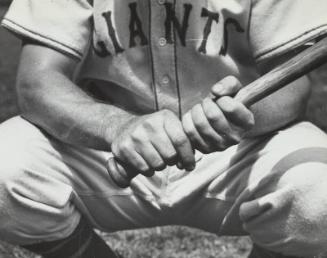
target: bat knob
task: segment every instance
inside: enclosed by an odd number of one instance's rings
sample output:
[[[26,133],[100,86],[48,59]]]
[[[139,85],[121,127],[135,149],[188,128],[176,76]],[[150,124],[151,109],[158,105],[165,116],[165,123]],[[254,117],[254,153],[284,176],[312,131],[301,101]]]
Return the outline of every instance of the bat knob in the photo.
[[[111,178],[118,187],[122,188],[126,188],[130,186],[130,183],[131,181],[136,175],[129,173],[124,167],[126,166],[121,165],[119,161],[113,157],[110,157],[107,161],[107,171]]]

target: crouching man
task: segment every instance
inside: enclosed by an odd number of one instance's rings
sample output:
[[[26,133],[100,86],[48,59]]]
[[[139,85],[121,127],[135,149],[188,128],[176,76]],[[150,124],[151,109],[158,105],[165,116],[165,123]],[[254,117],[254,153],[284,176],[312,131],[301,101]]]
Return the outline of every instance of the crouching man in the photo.
[[[145,227],[178,224],[198,228],[221,235],[249,235],[256,245],[249,257],[313,257],[327,252],[327,137],[323,132],[302,118],[310,90],[309,80],[304,77],[249,108],[232,98],[242,87],[305,48],[308,42],[312,42],[327,34],[327,1],[317,0],[314,4],[307,1],[241,0],[220,1],[176,0],[153,1],[119,0],[24,0],[14,0],[1,24],[24,40],[17,80],[18,98],[22,114],[1,124],[0,132],[0,238],[47,257],[118,257],[93,231],[93,227],[108,232]],[[108,158],[113,156],[137,175],[126,189],[119,188],[108,174],[106,167]],[[215,103],[208,94],[214,95],[218,99]]]

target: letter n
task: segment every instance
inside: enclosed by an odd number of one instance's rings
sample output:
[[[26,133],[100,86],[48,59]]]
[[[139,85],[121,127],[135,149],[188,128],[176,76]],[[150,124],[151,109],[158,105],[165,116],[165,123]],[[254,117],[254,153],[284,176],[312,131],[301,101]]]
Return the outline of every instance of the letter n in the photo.
[[[186,46],[186,35],[189,24],[188,22],[192,8],[192,4],[184,4],[184,16],[182,24],[182,26],[179,22],[177,17],[176,16],[172,3],[165,3],[166,11],[166,19],[165,23],[166,33],[166,38],[167,42],[171,44],[173,43],[172,28],[173,27],[177,32],[183,46]]]

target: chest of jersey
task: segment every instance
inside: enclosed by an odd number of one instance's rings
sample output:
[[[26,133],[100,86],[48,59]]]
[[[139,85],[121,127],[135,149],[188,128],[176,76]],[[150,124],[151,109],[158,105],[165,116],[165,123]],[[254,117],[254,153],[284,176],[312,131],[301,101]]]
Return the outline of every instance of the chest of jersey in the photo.
[[[143,112],[166,108],[182,113],[207,95],[212,85],[224,77],[231,74],[237,76],[245,83],[253,79],[254,73],[253,61],[247,39],[248,21],[250,4],[248,0],[209,0],[205,1],[191,0],[94,0],[94,15],[93,19],[94,33],[89,53],[81,73],[82,77],[96,81],[97,88],[101,88],[101,94],[123,106],[139,109]]]

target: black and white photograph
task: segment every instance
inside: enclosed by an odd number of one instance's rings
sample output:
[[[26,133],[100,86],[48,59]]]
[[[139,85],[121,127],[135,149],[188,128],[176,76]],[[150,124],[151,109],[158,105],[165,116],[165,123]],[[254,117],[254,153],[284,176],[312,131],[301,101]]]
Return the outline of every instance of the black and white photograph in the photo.
[[[327,0],[290,0],[0,0],[0,258],[327,258]]]

